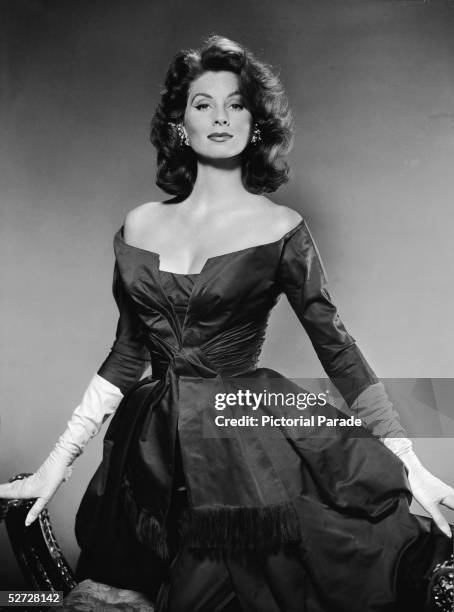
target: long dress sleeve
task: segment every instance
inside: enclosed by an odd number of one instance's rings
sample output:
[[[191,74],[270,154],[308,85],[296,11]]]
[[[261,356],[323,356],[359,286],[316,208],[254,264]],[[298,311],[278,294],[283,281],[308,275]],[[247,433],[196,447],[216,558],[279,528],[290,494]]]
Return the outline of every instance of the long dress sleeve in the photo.
[[[97,373],[120,389],[124,395],[133,383],[140,379],[149,364],[150,358],[149,353],[144,343],[143,327],[125,290],[116,261],[113,278],[113,293],[119,312],[119,316],[116,331],[116,337],[109,354],[100,367]]]
[[[284,242],[279,269],[280,288],[285,293],[292,308],[305,329],[325,371],[344,399],[350,409],[355,411],[362,420],[363,424],[382,440],[389,438],[404,438],[406,434],[399,420],[397,412],[389,400],[383,385],[379,380],[356,344],[355,338],[349,334],[339,315],[328,288],[327,276],[316,245],[304,219]],[[403,445],[408,447],[409,440]]]

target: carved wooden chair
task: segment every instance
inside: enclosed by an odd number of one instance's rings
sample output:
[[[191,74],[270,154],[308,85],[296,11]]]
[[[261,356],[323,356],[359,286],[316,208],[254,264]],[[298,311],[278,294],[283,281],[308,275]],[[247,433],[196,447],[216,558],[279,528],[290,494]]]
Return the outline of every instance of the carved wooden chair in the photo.
[[[33,500],[8,500],[0,499],[0,523],[4,521],[13,550],[27,585],[33,591],[42,590],[55,592],[62,591],[64,598],[62,606],[56,607],[30,607],[30,612],[38,612],[46,610],[64,612],[95,612],[100,609],[104,612],[116,610],[126,612],[154,612],[153,604],[143,594],[125,589],[120,589],[89,580],[84,580],[77,585],[72,571],[57,542],[51,526],[48,510],[42,511],[38,519],[27,529],[24,524],[26,516],[34,502]],[[9,482],[25,478],[31,474],[23,473],[11,478]]]

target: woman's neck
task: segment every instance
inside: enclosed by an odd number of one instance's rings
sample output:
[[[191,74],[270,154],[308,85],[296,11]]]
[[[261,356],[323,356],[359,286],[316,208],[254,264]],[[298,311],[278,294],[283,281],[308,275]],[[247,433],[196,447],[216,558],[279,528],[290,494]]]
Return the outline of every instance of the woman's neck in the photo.
[[[250,195],[243,185],[241,175],[241,165],[236,157],[231,159],[213,160],[206,161],[199,159],[197,163],[197,177],[190,195],[187,200],[188,205],[202,213],[205,209],[222,208],[227,205],[231,206],[232,202],[238,201],[246,195]]]

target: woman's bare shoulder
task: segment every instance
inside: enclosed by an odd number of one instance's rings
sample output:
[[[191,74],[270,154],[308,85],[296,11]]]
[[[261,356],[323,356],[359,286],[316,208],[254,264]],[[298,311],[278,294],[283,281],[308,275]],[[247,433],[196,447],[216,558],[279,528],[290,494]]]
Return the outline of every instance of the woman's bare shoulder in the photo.
[[[123,230],[125,241],[133,244],[139,242],[143,233],[146,233],[148,228],[156,222],[158,222],[162,214],[163,202],[152,201],[140,205],[130,210],[125,216],[123,224]]]
[[[275,230],[278,235],[283,235],[299,224],[304,218],[295,210],[284,205],[277,204],[269,199],[264,197],[263,208],[263,212],[268,222],[274,226]]]

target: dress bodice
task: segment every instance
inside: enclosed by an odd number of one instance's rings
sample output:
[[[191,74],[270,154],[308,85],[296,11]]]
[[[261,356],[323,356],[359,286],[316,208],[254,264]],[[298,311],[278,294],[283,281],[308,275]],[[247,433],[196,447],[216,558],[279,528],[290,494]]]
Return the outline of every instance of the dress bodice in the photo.
[[[110,354],[97,372],[125,391],[140,377],[151,357],[152,369],[159,378],[170,368],[176,375],[210,377],[243,373],[254,369],[259,358],[269,316],[281,294],[285,294],[307,333],[325,370],[349,404],[366,388],[378,380],[343,324],[329,293],[324,269],[306,222],[302,221],[278,240],[214,256],[208,258],[200,273],[186,275],[160,271],[158,253],[136,247],[125,242],[122,227],[115,233],[114,246],[116,258],[113,288],[120,314],[116,340]]]
[[[163,289],[174,309],[179,321],[181,327],[183,327],[189,301],[198,273],[190,274],[182,274],[169,271],[159,270],[159,272]]]

